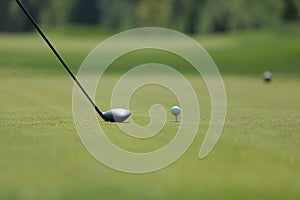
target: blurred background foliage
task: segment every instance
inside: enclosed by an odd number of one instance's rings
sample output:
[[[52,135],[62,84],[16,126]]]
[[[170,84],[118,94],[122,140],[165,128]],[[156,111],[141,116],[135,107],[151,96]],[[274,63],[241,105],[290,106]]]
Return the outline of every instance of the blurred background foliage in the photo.
[[[70,27],[75,25],[97,27],[106,30],[119,31],[131,28],[145,26],[157,26],[170,28],[190,34],[213,33],[223,33],[244,30],[250,30],[268,28],[277,28],[287,24],[300,24],[300,19],[299,15],[300,7],[300,0],[199,0],[87,0],[23,0],[24,4],[29,7],[33,15],[42,26],[57,28]],[[18,32],[31,31],[33,28],[22,12],[17,6],[14,0],[0,0],[0,32]]]

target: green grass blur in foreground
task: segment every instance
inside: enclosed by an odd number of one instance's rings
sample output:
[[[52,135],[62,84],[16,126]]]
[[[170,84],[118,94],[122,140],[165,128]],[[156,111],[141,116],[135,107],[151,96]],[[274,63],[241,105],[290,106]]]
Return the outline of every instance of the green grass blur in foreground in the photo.
[[[211,154],[203,160],[198,159],[198,152],[209,123],[210,111],[209,95],[202,80],[190,71],[186,71],[186,75],[197,92],[201,111],[201,118],[198,134],[190,149],[176,162],[167,168],[154,173],[138,175],[121,173],[108,168],[97,161],[86,151],[77,134],[72,115],[72,91],[73,83],[38,35],[4,35],[0,36],[0,157],[0,199],[161,199],[300,199],[300,113],[299,72],[300,39],[298,35],[282,35],[264,32],[244,35],[240,34],[225,36],[210,36],[197,38],[209,52],[222,72],[227,93],[228,102],[226,122],[222,136]],[[165,132],[147,142],[130,138],[117,129],[115,124],[100,122],[113,142],[126,149],[138,152],[149,151],[168,143],[177,127],[172,116],[169,112]],[[69,64],[76,71],[83,59],[92,48],[105,38],[77,36],[70,37],[50,35],[51,39]],[[168,109],[175,97],[162,88],[146,87],[138,90],[131,102],[132,109],[136,114],[131,117],[140,124],[147,124],[149,120],[147,110],[155,101],[155,96],[165,95],[163,100],[156,99]],[[112,85],[119,75],[117,70],[113,70],[103,78],[103,86],[98,89],[105,93],[109,93]],[[274,72],[274,81],[270,84],[266,84],[260,79],[264,69]],[[104,110],[109,109],[110,103],[109,97],[97,94],[97,102]],[[134,59],[128,59],[128,63]]]

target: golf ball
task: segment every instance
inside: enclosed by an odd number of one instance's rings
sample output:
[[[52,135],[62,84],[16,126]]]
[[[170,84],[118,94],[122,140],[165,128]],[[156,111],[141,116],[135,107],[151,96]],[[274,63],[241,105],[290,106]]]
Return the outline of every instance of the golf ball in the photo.
[[[266,71],[263,73],[263,77],[264,81],[269,82],[272,80],[272,73],[270,71]]]
[[[171,109],[172,114],[176,116],[179,115],[181,110],[180,107],[176,106],[173,106]]]

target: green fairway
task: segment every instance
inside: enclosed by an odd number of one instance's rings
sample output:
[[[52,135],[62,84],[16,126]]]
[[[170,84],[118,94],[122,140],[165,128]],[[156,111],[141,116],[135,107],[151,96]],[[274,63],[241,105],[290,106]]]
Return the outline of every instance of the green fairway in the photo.
[[[296,35],[285,36],[274,33],[254,33],[223,36],[218,35],[196,38],[208,51],[216,62],[223,76],[227,94],[227,116],[223,132],[218,143],[209,156],[202,160],[198,160],[198,153],[208,126],[210,117],[210,109],[209,94],[201,78],[190,70],[185,71],[181,69],[196,91],[201,110],[201,117],[198,133],[191,147],[181,158],[169,167],[153,173],[137,175],[122,173],[111,169],[100,163],[89,154],[79,139],[72,116],[72,97],[73,83],[39,37],[35,35],[0,35],[0,158],[0,199],[273,199],[300,199],[300,193],[300,86],[299,49],[300,37]],[[130,103],[133,118],[138,124],[145,125],[149,122],[148,110],[151,105],[158,103],[164,105],[168,113],[164,131],[149,140],[140,140],[131,138],[122,133],[115,124],[99,122],[105,129],[108,137],[122,148],[137,152],[145,152],[154,150],[165,145],[172,139],[178,126],[169,110],[172,105],[177,103],[173,95],[164,88],[148,86],[138,90]],[[92,36],[88,38],[78,36],[69,38],[49,34],[67,62],[76,71],[87,54],[103,37]],[[103,110],[110,109],[110,97],[100,94],[109,94],[121,71],[113,70],[105,76],[96,99]],[[136,61],[130,56],[124,61],[126,65],[141,64],[150,60],[143,52]],[[261,77],[264,70],[271,70],[274,75],[274,81],[270,84],[265,84]],[[186,63],[180,61],[172,63],[177,67]],[[123,63],[116,62],[115,67]],[[149,52],[155,55],[159,52]],[[158,61],[165,59],[157,57]]]
[[[286,33],[258,32],[253,32],[242,34],[234,34],[226,36],[221,35],[203,36],[195,38],[204,47],[213,58],[222,74],[249,75],[261,75],[264,70],[270,70],[274,73],[285,75],[295,75],[300,74],[299,60],[300,50],[299,46],[300,40],[299,34]],[[37,34],[33,34],[21,35],[1,35],[0,40],[0,61],[1,70],[7,69],[10,70],[14,67],[21,72],[31,76],[40,74],[44,75],[45,72],[55,74],[63,74],[61,67],[46,45]],[[83,60],[92,49],[108,36],[87,35],[86,37],[82,36],[71,36],[65,35],[61,36],[51,33],[47,35],[72,69],[76,71]],[[148,61],[152,55],[144,55],[140,52],[140,60],[133,62],[135,64]],[[116,70],[112,73],[119,73]],[[2,70],[0,76],[4,74]],[[128,58],[129,61],[133,58]]]

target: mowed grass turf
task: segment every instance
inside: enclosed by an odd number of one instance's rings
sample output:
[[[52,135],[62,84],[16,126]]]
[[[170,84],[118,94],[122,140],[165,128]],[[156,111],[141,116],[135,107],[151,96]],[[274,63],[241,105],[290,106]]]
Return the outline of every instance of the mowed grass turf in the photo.
[[[188,151],[176,162],[167,168],[153,173],[138,175],[128,174],[115,171],[98,162],[86,150],[78,137],[72,115],[72,95],[73,83],[38,36],[26,35],[12,36],[4,35],[0,37],[1,44],[0,79],[0,199],[188,199],[300,199],[300,117],[299,90],[300,86],[299,71],[299,37],[295,35],[284,36],[271,33],[256,33],[252,36],[248,35],[214,36],[199,38],[217,63],[223,75],[228,100],[227,116],[223,133],[212,153],[203,160],[198,160],[198,153],[208,126],[210,114],[209,96],[202,79],[191,71],[181,69],[196,90],[201,110],[201,118],[197,137]],[[139,140],[128,137],[117,129],[116,125],[99,121],[112,141],[126,149],[138,152],[153,150],[166,144],[172,139],[178,126],[169,112],[165,130],[156,137],[146,140]],[[148,113],[149,105],[160,103],[168,109],[177,99],[162,87],[143,87],[135,93],[131,102],[131,110],[135,112],[132,118],[138,123],[144,125],[149,122]],[[98,42],[97,37],[74,37],[68,38],[54,35],[52,39],[75,71],[85,56]],[[117,70],[113,70],[104,77],[103,86],[98,89],[102,92],[97,95],[97,102],[104,110],[110,108],[109,97],[100,94],[110,94],[111,87],[119,75]],[[274,72],[274,81],[270,84],[266,84],[260,79],[265,68]],[[129,57],[125,64],[137,62]],[[138,63],[145,61],[139,58]]]

